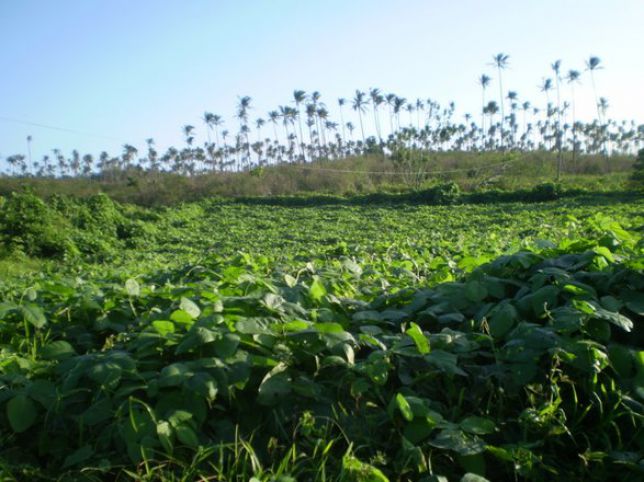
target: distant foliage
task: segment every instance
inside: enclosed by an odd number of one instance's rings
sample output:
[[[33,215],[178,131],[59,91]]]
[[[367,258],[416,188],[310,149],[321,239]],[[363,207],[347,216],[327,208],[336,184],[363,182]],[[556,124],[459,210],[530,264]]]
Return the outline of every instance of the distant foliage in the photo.
[[[43,200],[30,193],[13,193],[3,204],[0,208],[0,234],[2,242],[9,251],[16,250],[32,256],[49,257],[61,257],[67,254],[75,253],[76,249],[69,235],[70,227],[65,218],[45,204]]]
[[[631,176],[631,180],[635,182],[640,188],[644,188],[644,148],[639,150],[636,160],[633,167],[634,171]]]
[[[31,193],[14,193],[4,203],[0,203],[0,231],[1,241],[9,251],[19,251],[29,255],[45,258],[60,258],[66,256],[86,255],[99,260],[114,254],[121,247],[134,247],[145,238],[150,239],[153,229],[151,225],[124,215],[125,209],[115,203],[105,194],[94,195],[85,200],[79,200],[67,196],[55,195],[47,203]]]

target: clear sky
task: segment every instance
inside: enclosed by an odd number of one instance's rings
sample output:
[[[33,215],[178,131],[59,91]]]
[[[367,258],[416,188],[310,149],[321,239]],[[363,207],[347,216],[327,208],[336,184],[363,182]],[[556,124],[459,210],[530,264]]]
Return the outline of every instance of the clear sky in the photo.
[[[444,104],[455,100],[458,115],[480,113],[480,90],[476,78],[486,72],[494,78],[488,95],[498,92],[496,72],[488,65],[494,53],[510,54],[510,67],[504,74],[504,90],[516,90],[521,98],[543,107],[545,99],[537,87],[543,77],[552,75],[549,63],[562,58],[564,72],[571,68],[581,70],[590,54],[600,57],[605,68],[596,75],[598,95],[609,98],[609,117],[644,122],[644,0],[209,0],[0,0],[0,156],[26,152],[26,136],[32,135],[34,159],[58,147],[67,153],[74,148],[97,155],[102,149],[117,155],[126,141],[143,150],[145,138],[154,137],[160,148],[182,144],[181,126],[189,123],[197,127],[197,142],[205,141],[205,129],[200,119],[205,110],[225,116],[231,129],[237,126],[232,119],[238,95],[252,96],[251,119],[266,117],[266,112],[291,101],[293,89],[319,90],[333,116],[339,97],[351,97],[356,89],[378,88],[410,99],[430,97]],[[585,76],[577,94],[578,117],[589,117],[594,109],[589,77]],[[74,133],[3,121],[4,117],[81,131]]]

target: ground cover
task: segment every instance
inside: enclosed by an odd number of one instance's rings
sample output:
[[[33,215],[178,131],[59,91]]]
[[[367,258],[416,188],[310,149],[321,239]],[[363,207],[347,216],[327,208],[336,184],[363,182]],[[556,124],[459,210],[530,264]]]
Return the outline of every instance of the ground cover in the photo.
[[[2,204],[4,265],[28,264],[3,276],[0,286],[0,469],[5,479],[194,480],[207,476],[230,480],[440,480],[584,480],[638,480],[642,473],[642,405],[644,401],[642,200],[591,196],[528,203],[429,205],[414,203],[293,206],[208,200],[166,208],[147,209],[117,204],[102,196],[81,202],[59,197],[43,204],[24,194]]]

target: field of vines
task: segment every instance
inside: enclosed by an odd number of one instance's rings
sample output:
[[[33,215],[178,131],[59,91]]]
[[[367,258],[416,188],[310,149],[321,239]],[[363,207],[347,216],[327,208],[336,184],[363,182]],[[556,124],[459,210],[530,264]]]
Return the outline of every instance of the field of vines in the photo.
[[[644,473],[644,202],[641,196],[561,195],[544,187],[501,202],[462,198],[445,188],[416,199],[372,198],[358,202],[301,198],[238,200],[209,199],[167,207],[147,208],[119,204],[102,194],[79,200],[57,195],[44,202],[26,191],[0,199],[0,479],[4,481],[249,480],[256,481],[457,481],[642,480]]]

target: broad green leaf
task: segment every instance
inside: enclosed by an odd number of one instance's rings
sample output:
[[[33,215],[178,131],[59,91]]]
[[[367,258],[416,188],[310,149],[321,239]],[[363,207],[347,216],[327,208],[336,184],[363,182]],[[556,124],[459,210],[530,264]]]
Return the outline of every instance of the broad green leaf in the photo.
[[[271,405],[275,404],[284,397],[290,393],[292,388],[290,375],[286,372],[286,366],[281,364],[271,370],[263,379],[259,387],[257,401],[263,405]]]
[[[467,299],[473,302],[479,302],[486,298],[488,294],[485,284],[476,280],[466,282],[465,287],[465,295]]]
[[[456,452],[461,455],[473,455],[481,453],[485,450],[485,444],[477,437],[473,435],[469,435],[459,430],[455,430],[450,428],[441,431],[436,437],[429,441],[429,444],[437,448],[455,451]]]
[[[167,336],[167,335],[175,332],[175,326],[173,322],[165,320],[156,320],[152,322],[152,327],[162,336]]]
[[[389,479],[377,468],[367,463],[361,461],[350,453],[348,453],[343,456],[342,463],[342,467],[343,473],[345,473],[349,476],[347,480],[354,480],[357,482],[389,482]]]
[[[184,363],[175,363],[165,367],[162,369],[158,379],[159,386],[164,387],[181,385],[187,378],[193,374]]]
[[[415,322],[411,322],[410,327],[406,332],[407,335],[411,337],[415,344],[420,354],[424,355],[430,352],[430,348],[428,340],[420,328]]]
[[[131,278],[125,281],[125,290],[129,297],[139,297],[140,295],[140,286],[138,282],[134,279]]]
[[[20,394],[14,397],[7,403],[6,410],[6,414],[10,425],[13,431],[17,433],[22,433],[32,426],[36,420],[37,416],[37,408],[31,399],[24,395]]]
[[[87,460],[91,458],[94,453],[93,448],[89,445],[84,445],[66,457],[63,463],[63,468],[67,468],[72,467],[78,465]]]
[[[42,347],[39,352],[41,357],[47,360],[60,360],[68,358],[77,354],[71,344],[66,341],[62,340],[58,340],[49,343]]]
[[[605,320],[615,325],[628,332],[630,332],[633,328],[633,322],[627,317],[616,312],[612,312],[600,307],[596,307],[593,317]]]
[[[41,308],[37,305],[33,303],[24,303],[20,308],[25,319],[28,322],[32,325],[37,328],[43,328],[47,324],[47,320]]]
[[[314,279],[311,284],[309,290],[309,294],[312,299],[317,302],[321,301],[327,293],[327,290],[319,279]]]
[[[53,409],[55,404],[58,399],[58,394],[56,386],[52,381],[39,379],[33,381],[27,386],[26,391],[27,395],[32,399],[38,402],[47,410]]]
[[[217,356],[224,359],[231,357],[236,353],[238,347],[240,342],[240,338],[238,335],[231,333],[227,333],[213,343],[213,348]]]
[[[197,435],[193,429],[188,425],[182,424],[174,428],[177,438],[181,443],[189,447],[194,448],[198,447],[199,443]]]
[[[518,316],[516,309],[511,304],[507,303],[493,313],[488,322],[491,335],[496,338],[500,338],[507,334],[514,325]]]
[[[192,319],[197,319],[201,313],[201,310],[197,304],[191,300],[185,297],[182,297],[180,303],[179,308],[191,316]]]
[[[404,419],[408,421],[412,421],[414,417],[413,413],[410,406],[408,402],[402,394],[400,393],[395,395],[396,404]]]
[[[488,479],[482,476],[478,475],[474,473],[466,473],[460,480],[460,482],[490,482]]]
[[[157,435],[161,444],[166,452],[166,453],[170,454],[173,452],[172,433],[172,428],[170,424],[166,421],[159,421],[156,426]]]
[[[459,424],[462,430],[469,433],[477,435],[483,435],[493,433],[495,429],[495,425],[493,421],[489,419],[481,417],[475,416],[470,416],[462,420]]]

